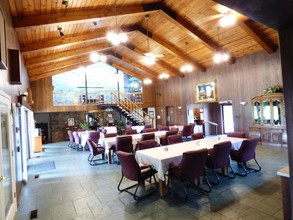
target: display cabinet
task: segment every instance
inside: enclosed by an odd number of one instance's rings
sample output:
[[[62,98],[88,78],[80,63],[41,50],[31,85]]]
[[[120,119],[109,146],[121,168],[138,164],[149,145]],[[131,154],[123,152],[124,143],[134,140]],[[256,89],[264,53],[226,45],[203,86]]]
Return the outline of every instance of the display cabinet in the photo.
[[[285,109],[284,98],[283,93],[273,93],[271,94],[266,94],[259,96],[255,97],[251,99],[253,124],[250,128],[250,133],[249,131],[251,137],[258,137],[261,143],[265,145],[273,145],[282,146],[287,144],[287,137],[285,119]]]

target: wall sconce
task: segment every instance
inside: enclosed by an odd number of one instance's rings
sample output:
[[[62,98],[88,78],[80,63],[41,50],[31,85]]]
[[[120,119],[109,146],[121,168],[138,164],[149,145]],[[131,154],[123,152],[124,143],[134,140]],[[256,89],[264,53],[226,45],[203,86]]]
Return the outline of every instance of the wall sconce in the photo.
[[[243,106],[247,104],[247,102],[242,101],[239,103]]]
[[[182,109],[182,106],[180,106],[176,107],[180,110]]]
[[[23,93],[18,95],[18,102],[21,106],[23,103],[23,99],[27,99],[26,98],[28,95],[28,93],[26,92]]]

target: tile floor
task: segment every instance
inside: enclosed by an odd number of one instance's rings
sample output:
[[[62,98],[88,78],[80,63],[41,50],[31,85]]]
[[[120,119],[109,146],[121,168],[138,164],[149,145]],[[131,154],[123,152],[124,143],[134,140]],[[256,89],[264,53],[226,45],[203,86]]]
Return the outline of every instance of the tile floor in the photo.
[[[135,202],[129,193],[118,193],[117,186],[121,176],[120,166],[116,164],[95,166],[90,166],[87,161],[89,152],[78,152],[67,147],[67,142],[44,145],[44,152],[37,154],[38,158],[31,159],[28,164],[34,164],[49,161],[55,161],[56,169],[38,173],[40,178],[35,178],[35,174],[30,174],[28,184],[23,187],[17,214],[15,220],[25,220],[30,219],[31,210],[37,210],[37,219],[49,220],[113,219],[117,220],[152,219],[199,219],[203,220],[232,219],[263,220],[282,219],[282,205],[280,177],[276,175],[277,170],[287,165],[287,149],[278,147],[258,146],[257,151],[257,158],[262,168],[261,172],[250,174],[246,177],[240,177],[222,182],[218,185],[213,187],[209,196],[199,195],[192,197],[186,202],[182,201],[172,194],[164,198],[159,198],[159,193],[155,193],[139,202]]]

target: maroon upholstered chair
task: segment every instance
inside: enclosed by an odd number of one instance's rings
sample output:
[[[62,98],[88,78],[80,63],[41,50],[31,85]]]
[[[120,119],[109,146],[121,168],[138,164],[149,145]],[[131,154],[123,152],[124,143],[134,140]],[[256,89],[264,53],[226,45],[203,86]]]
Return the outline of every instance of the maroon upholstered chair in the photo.
[[[170,131],[169,126],[158,125],[158,127],[157,125],[158,131],[169,131],[169,129]]]
[[[174,131],[167,131],[165,135],[165,136],[160,138],[160,144],[163,145],[168,145],[168,141],[167,140],[168,136],[172,135],[176,135],[178,133],[175,129]]]
[[[142,150],[151,148],[159,146],[158,145],[156,141],[152,139],[153,140],[149,140],[139,141],[136,146],[136,150]]]
[[[100,137],[100,132],[98,131],[90,131],[88,134],[88,138],[92,140],[94,143],[98,144]]]
[[[152,132],[156,132],[157,130],[154,128],[146,128],[145,130],[144,128],[144,133]]]
[[[94,141],[89,138],[87,141],[87,145],[89,146],[90,153],[88,157],[89,164],[92,166],[99,165],[107,163],[107,160],[105,160],[105,149],[103,147],[99,147]],[[101,155],[101,158],[99,159],[94,159],[94,158],[99,155]],[[99,161],[102,160],[102,162],[98,163],[96,162]]]
[[[193,134],[194,125],[192,124],[188,125],[184,125],[182,131],[180,133],[184,139],[186,141],[191,139],[191,135]]]
[[[82,146],[81,145],[81,141],[80,137],[76,131],[74,131],[73,134],[75,146],[76,151],[77,150],[83,150]]]
[[[167,137],[167,141],[168,145],[173,144],[179,143],[183,142],[182,135],[178,134],[174,134],[176,135],[171,135]]]
[[[117,133],[106,133],[105,135],[104,133],[104,138],[115,137],[117,136]]]
[[[137,130],[135,129],[128,129],[130,130],[125,130],[125,135],[130,135],[137,134]]]
[[[241,145],[239,150],[231,150],[230,153],[231,159],[235,161],[243,168],[244,172],[242,173],[236,173],[237,175],[244,176],[251,172],[257,172],[261,170],[261,168],[259,164],[255,158],[255,154],[257,143],[258,145],[258,140],[257,138],[253,138],[253,139],[244,140]],[[253,168],[247,167],[246,163],[252,159],[254,160],[257,166],[257,168]]]
[[[196,195],[194,194],[188,194],[187,189],[184,183],[187,182],[194,182],[194,180],[199,178],[203,176],[208,186],[208,189],[205,189],[199,186],[196,186],[202,191],[207,194],[212,191],[211,190],[211,186],[208,179],[207,180],[205,169],[205,165],[208,153],[208,150],[205,148],[200,150],[190,151],[184,152],[180,164],[177,164],[171,163],[169,167],[168,176],[168,180],[167,184],[170,192],[173,192],[182,198],[186,199],[187,200],[189,196]],[[185,194],[184,197],[179,195],[179,194],[170,187],[170,182],[173,180],[171,179],[175,179],[181,183]]]
[[[116,152],[118,151],[129,152],[127,153],[132,153],[133,151],[132,136],[120,136],[116,138]]]
[[[138,200],[143,198],[149,195],[154,192],[158,189],[157,182],[155,177],[155,173],[158,172],[152,168],[151,165],[139,165],[136,160],[133,154],[131,153],[124,152],[120,151],[116,151],[117,155],[121,165],[122,172],[122,176],[120,181],[118,185],[118,190],[121,192],[125,191],[132,195],[133,195],[134,200]],[[137,191],[140,185],[144,184],[145,180],[150,179],[153,177],[155,182],[156,188],[148,193],[148,194],[138,196]],[[136,181],[138,183],[127,187],[123,189],[120,188],[124,176],[128,179],[132,181]],[[132,193],[132,192],[128,190],[134,187],[136,187],[134,193]]]
[[[209,181],[212,183],[216,185],[220,183],[220,181],[221,181],[228,178],[235,178],[235,173],[233,169],[230,164],[230,153],[232,145],[230,141],[225,141],[214,145],[213,149],[208,150],[208,155],[206,163],[206,167],[212,170],[216,178],[216,182]],[[220,178],[216,170],[221,168],[225,168],[229,167],[231,171],[232,175],[231,176],[225,175],[225,178]]]
[[[197,133],[195,133],[191,135],[191,139],[194,140],[203,139],[204,138],[204,134],[201,132]]]
[[[152,125],[150,124],[145,124],[144,127],[143,131],[144,133],[146,129],[152,128]]]
[[[75,144],[73,135],[73,131],[69,130],[66,132],[68,133],[69,141],[68,147],[73,147]]]
[[[153,133],[145,133],[147,134],[142,134],[142,136],[141,141],[148,140],[154,140],[155,138],[155,134]]]
[[[229,132],[227,133],[227,137],[231,137],[242,138],[246,138],[246,133],[244,132],[236,131],[234,132]]]

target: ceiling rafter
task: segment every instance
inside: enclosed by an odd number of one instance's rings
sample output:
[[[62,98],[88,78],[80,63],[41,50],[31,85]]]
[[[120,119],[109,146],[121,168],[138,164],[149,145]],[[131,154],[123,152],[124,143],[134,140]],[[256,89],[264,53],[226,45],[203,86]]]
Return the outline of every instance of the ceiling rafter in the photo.
[[[52,14],[45,14],[29,16],[21,16],[13,18],[14,27],[17,31],[22,29],[29,28],[36,28],[41,26],[60,25],[63,23],[69,23],[71,24],[85,22],[102,18],[108,18],[121,15],[134,15],[138,13],[150,12],[152,11],[154,12],[160,9],[153,7],[153,4],[145,5],[135,5],[123,6],[116,10],[113,7],[105,8],[89,9],[81,11],[68,11],[64,13],[63,12]]]
[[[136,73],[128,68],[124,67],[120,65],[116,62],[115,61],[113,62],[109,65],[113,66],[113,67],[118,69],[123,72],[128,74],[141,80],[141,81],[143,80],[143,76],[137,73]]]
[[[276,50],[277,48],[273,45],[268,42],[267,41],[264,37],[251,26],[249,22],[250,22],[250,19],[246,19],[248,20],[238,20],[238,24],[241,28],[244,31],[254,40],[269,54],[273,54]]]
[[[36,42],[30,44],[20,45],[21,52],[24,53],[34,51],[39,51],[49,49],[51,49],[55,47],[66,46],[74,44],[78,44],[85,43],[88,41],[93,41],[97,39],[105,39],[106,37],[106,30],[99,30],[95,32],[87,34],[83,34],[75,36],[67,36],[62,38],[60,37],[49,40]]]
[[[90,53],[94,51],[97,51],[102,52],[114,48],[107,43],[98,43],[98,45],[89,46],[87,47],[83,47],[76,49],[69,50],[60,52],[32,58],[25,61],[27,69],[33,68],[35,66],[43,64],[47,64],[60,60],[68,58]]]
[[[196,61],[195,61],[190,57],[184,53],[185,52],[174,45],[168,42],[164,39],[158,36],[154,35],[149,31],[148,31],[142,27],[137,25],[135,25],[127,28],[122,29],[124,30],[131,31],[137,31],[146,36],[147,36],[154,41],[159,44],[171,53],[172,53],[180,57],[184,60],[195,66],[199,70],[203,72],[207,71],[206,70],[206,68],[202,65]]]
[[[184,77],[184,74],[183,74],[169,64],[165,62],[162,60],[157,59],[156,61],[156,65],[157,64],[161,66],[169,72],[170,74],[181,77]],[[124,46],[133,51],[143,56],[144,56],[144,52],[139,49],[131,44],[129,43],[127,44],[124,45]]]

